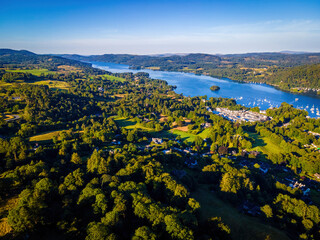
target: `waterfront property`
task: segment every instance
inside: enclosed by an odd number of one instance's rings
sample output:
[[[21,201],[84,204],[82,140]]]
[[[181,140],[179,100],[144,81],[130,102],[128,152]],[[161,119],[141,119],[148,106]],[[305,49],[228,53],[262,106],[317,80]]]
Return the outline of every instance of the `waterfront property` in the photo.
[[[241,121],[239,122],[246,121],[253,122],[260,121],[264,122],[270,119],[270,117],[266,116],[266,115],[255,112],[244,110],[230,110],[226,108],[215,108],[217,109],[213,112],[222,116],[227,119],[231,120],[232,121]]]

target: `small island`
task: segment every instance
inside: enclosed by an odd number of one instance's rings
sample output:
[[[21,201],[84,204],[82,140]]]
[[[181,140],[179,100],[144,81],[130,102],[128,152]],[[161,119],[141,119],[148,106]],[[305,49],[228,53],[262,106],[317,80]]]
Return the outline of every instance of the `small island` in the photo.
[[[210,87],[210,90],[215,91],[217,91],[221,89],[219,88],[221,87],[217,86],[214,85]]]

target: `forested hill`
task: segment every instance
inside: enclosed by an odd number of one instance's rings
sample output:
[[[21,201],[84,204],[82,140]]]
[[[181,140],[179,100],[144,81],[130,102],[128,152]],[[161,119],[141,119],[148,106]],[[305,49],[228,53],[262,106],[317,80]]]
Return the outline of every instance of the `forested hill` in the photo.
[[[70,66],[84,68],[88,68],[92,66],[87,63],[80,62],[75,60],[63,58],[58,56],[44,55],[39,55],[26,50],[22,50],[0,49],[0,68],[14,68],[18,67],[31,68],[39,68],[39,67],[54,71],[57,70],[58,66],[66,65]]]
[[[139,69],[142,68],[149,68],[157,70],[176,71],[190,72],[198,74],[203,74],[221,78],[226,77],[236,81],[251,82],[260,82],[276,86],[284,90],[303,93],[320,94],[320,88],[319,75],[315,72],[319,72],[320,53],[305,53],[299,54],[277,53],[249,53],[247,54],[217,55],[202,54],[174,55],[165,57],[141,55],[111,54],[87,56],[73,55],[64,55],[62,56],[71,59],[90,61],[112,62],[130,65],[133,68]]]
[[[320,89],[320,64],[313,64],[311,65],[307,65],[299,66],[291,68],[278,68],[274,69],[274,72],[267,77],[267,82],[277,84],[280,80],[280,87],[284,89],[288,89],[297,90],[297,91],[302,90],[303,86],[307,86],[312,89]]]
[[[72,55],[60,55],[70,59],[92,61],[114,62],[115,63],[127,64],[133,67],[138,68],[158,66],[165,70],[171,66],[177,69],[181,69],[185,67],[192,69],[202,68],[206,69],[215,68],[244,67],[271,67],[269,66],[288,67],[299,66],[299,65],[320,63],[320,53],[291,54],[281,53],[253,53],[243,54],[221,55],[200,54],[190,54],[182,56],[180,55],[174,55],[165,57],[142,55],[114,54],[94,55],[90,56]]]

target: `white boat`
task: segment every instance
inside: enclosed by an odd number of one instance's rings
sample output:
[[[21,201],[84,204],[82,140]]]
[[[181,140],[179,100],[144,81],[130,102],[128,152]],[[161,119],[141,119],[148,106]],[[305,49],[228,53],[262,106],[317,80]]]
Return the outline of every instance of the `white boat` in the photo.
[[[312,111],[314,111],[314,104],[311,109],[310,107],[311,112]]]

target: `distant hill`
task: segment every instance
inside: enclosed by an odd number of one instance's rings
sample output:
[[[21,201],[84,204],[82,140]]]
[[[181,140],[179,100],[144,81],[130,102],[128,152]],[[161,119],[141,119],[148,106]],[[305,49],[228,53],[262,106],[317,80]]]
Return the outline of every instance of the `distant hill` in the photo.
[[[64,58],[59,56],[43,55],[39,55],[26,50],[0,49],[0,67],[9,67],[7,66],[19,67],[20,65],[26,67],[26,66],[30,67],[35,66],[48,69],[49,70],[56,70],[57,67],[61,65],[67,65],[77,67],[90,67],[92,64],[85,63],[70,59]]]
[[[279,53],[293,54],[306,54],[309,52],[299,51],[282,51]]]
[[[0,49],[0,55],[9,55],[13,54],[28,55],[36,55],[36,54],[26,50],[20,50],[4,49]]]
[[[245,67],[268,67],[272,66],[285,67],[290,67],[308,64],[313,64],[320,63],[320,53],[303,53],[299,54],[277,53],[254,53],[238,54],[216,55],[197,53],[196,54],[178,55],[173,55],[167,56],[166,54],[153,56],[147,55],[112,54],[84,56],[78,55],[59,55],[61,56],[70,59],[85,61],[96,61],[120,63],[129,65],[135,68],[140,68],[156,66],[166,70],[174,65],[174,68],[179,69],[190,66],[192,69],[203,68],[209,69],[216,68]]]

